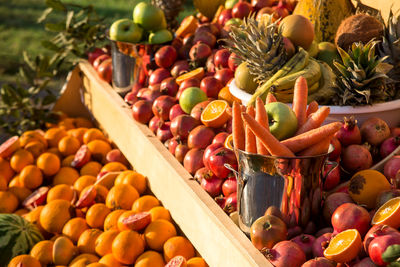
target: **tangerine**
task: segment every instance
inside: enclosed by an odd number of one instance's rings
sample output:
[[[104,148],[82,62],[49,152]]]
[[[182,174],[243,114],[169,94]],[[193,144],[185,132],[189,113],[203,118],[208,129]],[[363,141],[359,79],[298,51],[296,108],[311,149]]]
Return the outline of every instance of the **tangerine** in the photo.
[[[164,244],[163,248],[164,254],[164,258],[166,262],[170,261],[173,257],[178,256],[182,256],[187,260],[195,256],[195,251],[193,246],[190,241],[186,238],[181,236],[176,236],[167,240]]]
[[[43,182],[43,176],[41,171],[37,166],[33,165],[26,165],[22,170],[19,175],[19,182],[22,187],[25,187],[29,189],[34,189],[40,186]]]
[[[15,174],[15,173],[11,167],[10,163],[7,160],[0,157],[0,176],[1,176],[7,180],[9,182],[11,179]]]
[[[88,186],[93,185],[96,181],[96,177],[89,175],[85,175],[81,176],[75,181],[73,186],[76,191],[80,194],[83,189]]]
[[[98,229],[86,229],[80,236],[78,240],[77,246],[80,253],[88,253],[95,254],[95,245],[96,239],[101,235],[102,231]]]
[[[58,149],[63,156],[75,155],[75,154],[78,150],[80,147],[80,143],[78,139],[72,136],[65,136],[59,141],[58,145]]]
[[[108,142],[107,138],[104,135],[99,129],[95,128],[91,128],[87,130],[83,136],[83,143],[85,144],[89,144],[91,141],[96,140],[101,140],[106,141]]]
[[[66,157],[61,161],[61,167],[71,167],[71,164],[74,159],[75,156],[74,155],[70,155]]]
[[[10,165],[13,170],[18,173],[21,172],[21,171],[25,166],[30,165],[34,163],[34,158],[32,154],[28,151],[24,149],[19,149],[13,154],[10,160]]]
[[[65,224],[71,217],[71,204],[69,201],[62,199],[58,199],[46,204],[40,214],[40,223],[45,230],[50,233],[61,233],[63,228]]]
[[[146,177],[141,174],[131,170],[128,170],[123,172],[118,175],[115,181],[115,185],[122,184],[128,184],[132,186],[137,190],[140,195],[144,193],[146,191],[147,187],[147,181]]]
[[[93,140],[87,144],[88,148],[91,153],[93,159],[99,162],[105,162],[107,153],[112,150],[110,144],[103,140]]]
[[[12,193],[8,191],[0,191],[0,213],[12,213],[17,209],[19,202],[18,203],[18,198]]]
[[[97,203],[91,206],[90,206],[86,214],[86,220],[88,225],[93,228],[97,228],[102,229],[104,224],[104,221],[106,217],[111,211],[105,204],[101,203]]]
[[[62,230],[62,234],[67,237],[70,238],[73,243],[77,243],[81,234],[86,230],[90,228],[89,227],[86,222],[85,218],[75,217],[66,222]]]
[[[170,222],[166,220],[160,219],[161,220],[156,220],[150,223],[146,228],[144,234],[147,245],[152,249],[158,251],[162,251],[164,243],[170,238],[176,236],[177,234],[175,226]]]
[[[112,253],[115,258],[120,262],[124,264],[133,264],[139,255],[143,253],[145,248],[145,244],[141,236],[136,231],[126,230],[119,233],[114,239],[112,245]]]
[[[126,184],[122,184],[120,185],[116,185],[110,189],[106,199],[106,205],[111,209],[125,209],[127,210],[131,208],[134,201],[139,198],[139,195],[137,191],[133,186]]]
[[[48,265],[53,263],[52,252],[53,254],[53,246],[54,242],[49,240],[44,240],[35,244],[33,248],[31,249],[30,254],[30,255],[36,259],[43,265]]]
[[[72,187],[68,185],[64,184],[58,184],[50,189],[48,192],[47,197],[47,203],[49,203],[54,200],[59,199],[63,199],[68,201],[71,202],[74,198],[75,193]]]
[[[134,266],[137,267],[164,267],[165,265],[165,263],[162,255],[156,251],[148,250],[139,256],[136,261]]]
[[[100,172],[119,172],[126,171],[127,169],[127,167],[123,164],[119,162],[110,162],[103,166]]]
[[[145,195],[141,197],[140,197],[134,201],[133,205],[132,206],[132,211],[137,212],[135,213],[146,211],[148,211],[154,207],[159,206],[160,206],[160,204],[159,200],[155,197],[151,195]]]
[[[107,254],[112,253],[112,243],[115,238],[119,233],[119,231],[117,230],[109,230],[111,231],[107,231],[100,234],[96,240],[95,245],[95,250],[97,254],[101,256],[105,256]]]
[[[99,163],[95,161],[91,161],[87,163],[80,169],[80,174],[81,176],[88,175],[95,176],[95,177],[99,174],[102,167],[103,166]]]
[[[79,175],[78,171],[71,167],[61,167],[57,173],[54,177],[53,181],[53,185],[64,184],[70,185],[72,186],[76,181],[79,177]]]
[[[36,158],[40,156],[40,155],[46,151],[46,147],[42,142],[38,141],[32,141],[28,143],[24,148],[32,154],[34,158]]]
[[[44,138],[45,138],[47,142],[49,147],[58,147],[58,144],[61,139],[66,136],[67,136],[67,132],[65,129],[57,128],[49,128],[45,133]]]
[[[208,265],[204,259],[200,257],[194,257],[190,259],[187,262],[187,267],[208,267]]]
[[[46,152],[39,156],[36,163],[38,168],[42,171],[44,175],[49,176],[55,175],[60,169],[60,165],[61,165],[59,157],[52,153]]]
[[[101,263],[105,264],[109,266],[118,267],[122,267],[123,265],[118,261],[117,261],[113,255],[113,254],[109,253],[111,254],[104,255],[99,261],[99,263]]]
[[[109,213],[106,217],[104,221],[104,231],[115,230],[119,229],[118,228],[118,221],[119,217],[127,210],[118,209]]]
[[[93,128],[94,126],[94,124],[89,120],[83,117],[76,117],[74,123],[77,129],[78,128]]]
[[[9,262],[8,267],[19,267],[23,266],[30,267],[41,267],[41,263],[36,259],[33,257],[29,255],[19,255],[15,257]]]

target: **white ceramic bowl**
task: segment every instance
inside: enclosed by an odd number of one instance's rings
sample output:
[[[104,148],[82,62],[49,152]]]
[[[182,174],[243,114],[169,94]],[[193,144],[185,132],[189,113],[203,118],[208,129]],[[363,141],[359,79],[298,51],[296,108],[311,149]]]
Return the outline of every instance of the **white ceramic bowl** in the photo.
[[[373,117],[378,117],[382,119],[388,123],[389,127],[396,127],[400,126],[400,99],[398,100],[376,104],[369,106],[361,106],[357,107],[347,106],[330,106],[330,114],[326,120],[325,123],[336,121],[342,121],[344,116],[348,116],[353,115],[357,120],[360,126],[367,118]],[[247,105],[252,95],[244,91],[237,87],[233,79],[229,85],[230,93],[242,101],[242,104]]]

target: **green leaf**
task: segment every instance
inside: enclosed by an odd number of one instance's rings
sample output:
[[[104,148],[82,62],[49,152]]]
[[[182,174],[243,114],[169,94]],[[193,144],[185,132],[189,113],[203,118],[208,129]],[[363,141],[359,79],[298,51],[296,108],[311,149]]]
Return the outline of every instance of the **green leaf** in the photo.
[[[394,262],[393,262],[388,265],[388,267],[400,267],[400,262],[398,261]]]
[[[41,42],[42,46],[45,47],[45,48],[55,52],[59,52],[60,50],[60,49],[57,45],[50,41],[46,40],[45,40]]]
[[[67,17],[66,20],[66,27],[64,27],[68,30],[71,24],[72,20],[74,16],[74,11],[68,11]]]
[[[61,11],[66,11],[67,9],[66,7],[61,1],[57,0],[46,0],[46,5],[49,7],[53,8],[54,10]]]
[[[62,22],[61,22],[57,24],[51,23],[46,23],[45,25],[45,29],[48,31],[56,32],[60,32],[65,30],[65,24]]]
[[[388,246],[384,252],[383,254],[382,252],[382,258],[385,262],[389,263],[395,261],[399,258],[400,258],[400,246],[399,244],[396,244]]]
[[[46,9],[45,9],[40,17],[38,18],[37,23],[40,23],[44,21],[47,17],[53,10],[54,9],[50,7]]]

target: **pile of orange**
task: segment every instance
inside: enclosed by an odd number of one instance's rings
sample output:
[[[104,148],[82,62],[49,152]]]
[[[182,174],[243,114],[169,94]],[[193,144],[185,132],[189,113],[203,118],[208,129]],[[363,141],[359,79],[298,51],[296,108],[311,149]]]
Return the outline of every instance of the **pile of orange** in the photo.
[[[56,125],[50,125],[47,131],[36,130],[26,132],[19,137],[13,137],[0,146],[0,213],[16,213],[37,226],[47,240],[41,241],[34,246],[28,255],[21,255],[12,259],[9,266],[43,266],[47,265],[90,266],[121,266],[130,265],[138,267],[152,267],[165,266],[171,259],[186,262],[186,266],[208,266],[198,254],[188,239],[179,235],[168,210],[162,206],[159,200],[149,193],[146,177],[129,169],[128,163],[123,156],[112,157],[123,153],[113,153],[113,145],[102,132],[93,126],[91,122],[83,118],[64,118]]]

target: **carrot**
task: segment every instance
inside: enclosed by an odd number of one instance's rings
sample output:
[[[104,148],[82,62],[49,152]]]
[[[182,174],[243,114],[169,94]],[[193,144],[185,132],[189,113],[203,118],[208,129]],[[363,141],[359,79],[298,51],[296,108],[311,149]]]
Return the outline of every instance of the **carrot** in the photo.
[[[308,117],[306,122],[297,131],[295,135],[298,135],[306,132],[316,128],[320,127],[329,114],[330,112],[330,108],[326,106],[323,106],[313,113]]]
[[[245,131],[245,148],[246,152],[253,153],[257,153],[256,138],[254,134],[246,124]],[[247,114],[254,118],[255,116],[255,111],[253,106],[248,106],[247,109]]]
[[[274,102],[277,102],[277,100],[275,96],[271,93],[268,93],[266,99],[266,104]]]
[[[317,111],[319,106],[318,107],[318,103],[314,100],[315,101],[310,102],[307,108],[306,116],[308,117],[311,114]]]
[[[294,87],[293,102],[292,106],[298,122],[298,128],[299,128],[306,122],[307,100],[308,90],[307,81],[303,76],[299,76],[296,81]]]
[[[260,139],[271,155],[275,156],[284,157],[294,157],[294,156],[293,152],[284,145],[277,140],[267,129],[262,126],[253,118],[248,114],[244,113],[242,113],[242,117],[244,121],[246,124],[256,136],[256,137]]]
[[[322,126],[316,129],[311,130],[296,136],[292,137],[281,142],[284,145],[289,148],[292,152],[296,153],[309,147],[310,146],[315,144],[335,133],[342,127],[342,122],[334,122],[329,124]]]
[[[236,149],[244,150],[245,148],[245,131],[243,123],[241,116],[241,111],[242,113],[241,107],[239,103],[235,101],[234,103],[233,101],[232,116],[233,116],[232,121],[232,122],[233,144]]]
[[[267,113],[263,102],[261,98],[257,97],[256,102],[256,114],[255,118],[258,123],[262,126],[268,130],[269,130],[268,114]],[[257,152],[258,154],[265,155],[269,155],[268,151],[259,138],[256,138]]]
[[[332,135],[327,138],[326,138],[315,144],[301,151],[298,155],[301,156],[312,156],[321,155],[327,153],[329,149],[331,138],[332,140],[333,135]]]

